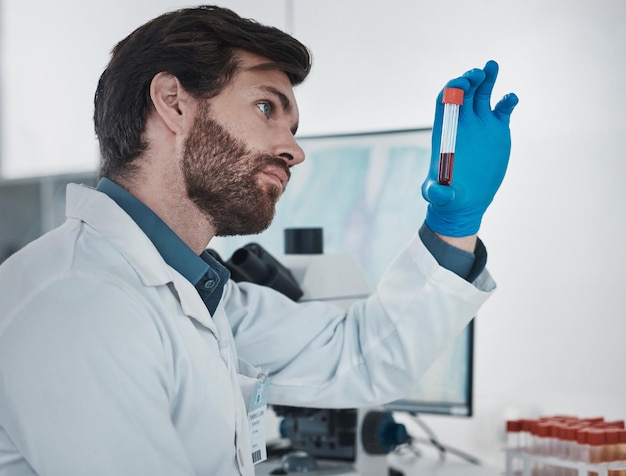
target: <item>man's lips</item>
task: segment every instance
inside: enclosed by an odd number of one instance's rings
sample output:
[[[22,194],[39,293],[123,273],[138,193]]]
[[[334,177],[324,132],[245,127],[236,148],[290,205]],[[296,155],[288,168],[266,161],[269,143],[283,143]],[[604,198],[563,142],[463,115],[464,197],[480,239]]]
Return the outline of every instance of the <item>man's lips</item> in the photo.
[[[289,179],[288,174],[283,170],[279,168],[275,167],[269,167],[262,170],[262,173],[267,176],[278,182],[283,190],[284,190],[286,186]]]

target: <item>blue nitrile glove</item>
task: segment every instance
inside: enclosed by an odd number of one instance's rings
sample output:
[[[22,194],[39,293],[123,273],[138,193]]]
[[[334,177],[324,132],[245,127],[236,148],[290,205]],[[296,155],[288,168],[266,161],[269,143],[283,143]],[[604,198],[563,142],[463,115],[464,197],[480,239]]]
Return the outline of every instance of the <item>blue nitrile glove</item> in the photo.
[[[508,163],[511,145],[509,125],[510,115],[518,102],[517,96],[511,93],[504,96],[492,111],[490,103],[492,91],[498,72],[497,62],[489,61],[483,69],[472,69],[460,77],[449,81],[445,87],[461,88],[465,91],[463,104],[460,108],[452,180],[449,186],[439,184],[437,180],[443,112],[442,91],[437,99],[432,137],[432,148],[429,174],[422,186],[422,195],[429,203],[425,222],[431,230],[444,236],[459,237],[474,235],[478,232],[482,217],[502,182]]]

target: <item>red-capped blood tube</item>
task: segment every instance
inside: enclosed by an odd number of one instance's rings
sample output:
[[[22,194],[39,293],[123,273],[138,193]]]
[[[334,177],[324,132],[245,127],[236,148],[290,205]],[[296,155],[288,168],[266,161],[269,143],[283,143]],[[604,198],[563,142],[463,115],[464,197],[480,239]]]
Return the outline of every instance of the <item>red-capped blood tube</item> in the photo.
[[[463,103],[464,90],[457,88],[444,88],[443,95],[443,101],[444,107],[441,137],[440,154],[438,174],[438,182],[443,185],[450,185],[452,180],[458,120],[460,107]]]

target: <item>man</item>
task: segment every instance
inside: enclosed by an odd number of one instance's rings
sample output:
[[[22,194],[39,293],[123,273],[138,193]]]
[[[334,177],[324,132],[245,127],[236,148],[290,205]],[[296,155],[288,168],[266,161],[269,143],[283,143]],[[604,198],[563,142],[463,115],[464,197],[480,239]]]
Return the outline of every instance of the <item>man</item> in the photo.
[[[214,6],[170,12],[145,24],[117,45],[96,89],[94,120],[103,158],[97,190],[73,184],[67,188],[67,222],[8,259],[0,269],[0,475],[251,475],[254,471],[248,414],[251,398],[265,391],[270,403],[295,406],[336,407],[370,406],[403,397],[442,349],[467,324],[495,287],[485,268],[486,252],[476,236],[482,216],[504,176],[510,149],[509,116],[518,99],[507,95],[492,111],[489,102],[498,67],[492,62],[448,83],[465,90],[456,154],[468,157],[455,168],[454,187],[436,184],[436,162],[442,110],[437,108],[433,141],[433,165],[422,190],[429,203],[427,221],[386,272],[373,296],[345,312],[324,303],[297,304],[268,288],[230,281],[228,272],[205,251],[213,236],[258,233],[270,224],[277,200],[285,189],[293,166],[305,159],[294,137],[300,117],[292,87],[304,80],[311,66],[308,50],[292,37]]]

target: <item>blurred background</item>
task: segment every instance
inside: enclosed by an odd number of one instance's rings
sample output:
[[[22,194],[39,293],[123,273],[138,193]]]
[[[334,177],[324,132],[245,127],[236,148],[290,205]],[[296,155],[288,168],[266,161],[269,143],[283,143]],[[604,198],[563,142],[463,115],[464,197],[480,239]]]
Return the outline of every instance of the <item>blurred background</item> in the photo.
[[[626,2],[619,0],[530,0],[520,1],[484,0],[451,1],[375,0],[220,0],[218,4],[292,33],[313,50],[314,66],[309,79],[295,90],[301,113],[300,135],[431,127],[435,97],[447,80],[494,58],[502,67],[494,93],[495,99],[513,90],[521,99],[511,121],[513,146],[508,174],[484,220],[481,235],[489,250],[489,267],[500,288],[479,313],[476,330],[474,413],[473,418],[424,417],[442,441],[501,466],[505,419],[556,413],[626,419],[626,254],[622,242],[626,234],[626,162],[620,149],[626,134],[624,78],[626,74]],[[97,168],[98,152],[92,125],[93,92],[113,46],[136,27],[164,11],[192,4],[167,0],[47,1],[0,0],[0,178],[25,180],[29,176],[90,172]],[[414,186],[418,189],[424,177],[415,177]]]

